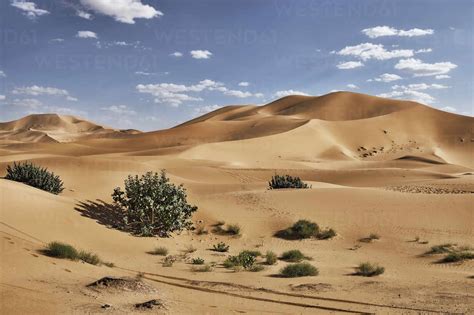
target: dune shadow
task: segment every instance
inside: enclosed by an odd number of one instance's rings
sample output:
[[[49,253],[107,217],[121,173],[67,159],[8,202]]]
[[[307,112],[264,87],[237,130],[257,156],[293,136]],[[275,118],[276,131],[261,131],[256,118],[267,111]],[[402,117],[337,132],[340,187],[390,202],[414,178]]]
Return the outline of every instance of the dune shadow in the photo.
[[[109,228],[115,229],[126,232],[130,232],[125,224],[123,220],[123,213],[121,209],[112,204],[103,201],[99,199],[95,201],[87,200],[85,202],[81,202],[77,203],[74,209],[80,212],[82,216],[93,219],[100,224],[105,226]]]

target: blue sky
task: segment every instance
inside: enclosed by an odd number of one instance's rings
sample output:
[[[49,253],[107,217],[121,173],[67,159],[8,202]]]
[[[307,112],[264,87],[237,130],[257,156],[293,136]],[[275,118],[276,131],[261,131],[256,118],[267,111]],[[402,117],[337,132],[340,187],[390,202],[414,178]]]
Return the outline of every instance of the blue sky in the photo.
[[[79,0],[73,1],[9,0],[1,2],[0,99],[0,121],[16,119],[30,113],[56,112],[76,115],[114,127],[153,130],[169,127],[219,107],[232,104],[262,104],[288,94],[322,95],[335,90],[346,90],[394,98],[413,99],[437,108],[472,116],[474,63],[473,38],[473,1],[461,1],[361,1],[205,0],[112,0]]]

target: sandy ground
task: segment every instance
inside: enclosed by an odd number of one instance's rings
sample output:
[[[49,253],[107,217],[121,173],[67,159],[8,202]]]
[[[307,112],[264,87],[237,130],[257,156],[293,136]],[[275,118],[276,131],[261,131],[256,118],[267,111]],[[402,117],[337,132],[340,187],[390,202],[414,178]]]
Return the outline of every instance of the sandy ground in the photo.
[[[219,111],[174,129],[107,139],[103,137],[64,143],[38,142],[27,139],[2,142],[0,150],[0,175],[12,161],[29,160],[47,167],[61,176],[67,189],[58,196],[18,183],[0,179],[0,310],[2,314],[162,313],[167,314],[289,314],[360,313],[395,314],[474,313],[474,260],[448,264],[436,263],[438,256],[422,257],[431,246],[444,243],[474,246],[474,183],[472,129],[474,119],[427,109],[421,105],[391,103],[381,109],[369,99],[367,108],[352,115],[333,114],[325,106],[333,100],[308,105],[308,99],[298,97],[288,104],[288,99],[269,107],[236,107]],[[184,184],[189,193],[189,200],[200,208],[193,217],[194,222],[202,221],[209,231],[217,221],[240,224],[243,235],[235,237],[214,234],[200,235],[187,231],[169,238],[146,238],[136,237],[109,227],[108,205],[113,188],[122,184],[126,175],[166,169],[173,182]],[[279,254],[290,249],[299,249],[313,259],[309,262],[319,269],[319,276],[288,279],[275,276],[286,263],[282,261],[259,272],[232,272],[219,265],[229,254],[235,254],[244,249],[271,250]],[[275,232],[299,219],[308,219],[336,230],[338,235],[332,240],[289,241],[273,237]],[[51,258],[42,254],[41,249],[50,241],[62,241],[96,253],[104,260],[116,264],[113,268]],[[86,286],[105,276],[139,278],[154,290],[104,290]],[[267,181],[276,173],[296,175],[312,185],[312,190],[267,190]],[[366,261],[378,263],[387,269],[383,275],[371,278],[353,276],[354,266]],[[184,256],[171,267],[162,267],[162,257],[146,253],[158,246],[166,246],[171,254]],[[217,263],[213,271],[205,273],[192,272],[189,261],[193,256]],[[158,298],[165,307],[137,311],[134,304]],[[220,254],[209,249],[221,240],[230,245],[230,253]],[[368,243],[358,241],[372,233],[380,234],[380,240]],[[343,95],[337,109],[352,100]],[[362,147],[376,153],[364,157]],[[263,118],[263,127],[251,130]],[[196,252],[184,253],[191,244]],[[213,133],[224,128],[220,138]],[[410,123],[407,117],[419,118]]]

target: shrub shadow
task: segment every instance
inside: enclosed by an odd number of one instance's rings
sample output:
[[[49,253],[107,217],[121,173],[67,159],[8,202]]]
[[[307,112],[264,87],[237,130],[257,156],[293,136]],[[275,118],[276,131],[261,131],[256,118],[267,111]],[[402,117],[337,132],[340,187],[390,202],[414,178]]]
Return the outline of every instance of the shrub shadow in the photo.
[[[100,224],[112,229],[115,229],[126,232],[130,232],[123,220],[123,213],[121,209],[117,207],[112,204],[107,203],[99,199],[95,201],[87,200],[84,202],[79,202],[74,209],[80,212],[82,216],[96,220]]]

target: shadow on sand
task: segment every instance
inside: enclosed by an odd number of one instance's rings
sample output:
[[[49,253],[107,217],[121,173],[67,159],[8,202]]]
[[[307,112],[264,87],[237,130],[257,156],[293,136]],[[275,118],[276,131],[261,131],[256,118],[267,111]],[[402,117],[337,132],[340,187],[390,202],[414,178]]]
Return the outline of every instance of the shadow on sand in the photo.
[[[112,204],[110,204],[98,199],[95,201],[87,200],[84,202],[80,202],[76,205],[75,210],[79,211],[82,216],[93,219],[97,222],[109,228],[117,229],[126,232],[130,232],[124,223],[122,210]]]

